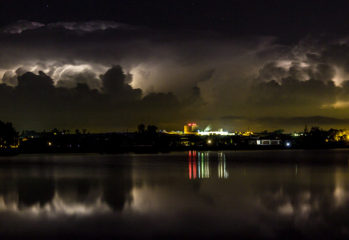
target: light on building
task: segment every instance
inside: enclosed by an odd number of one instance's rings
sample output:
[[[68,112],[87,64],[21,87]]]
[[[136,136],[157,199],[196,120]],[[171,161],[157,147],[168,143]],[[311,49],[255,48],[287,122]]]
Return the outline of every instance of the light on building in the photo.
[[[208,144],[212,144],[212,140],[210,139],[208,139],[207,142]]]

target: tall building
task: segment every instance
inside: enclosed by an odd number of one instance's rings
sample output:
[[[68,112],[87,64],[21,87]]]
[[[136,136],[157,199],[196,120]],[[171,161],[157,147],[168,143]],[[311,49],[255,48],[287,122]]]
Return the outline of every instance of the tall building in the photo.
[[[189,123],[185,125],[184,126],[184,134],[194,134],[196,133],[198,129],[198,125],[195,123]]]

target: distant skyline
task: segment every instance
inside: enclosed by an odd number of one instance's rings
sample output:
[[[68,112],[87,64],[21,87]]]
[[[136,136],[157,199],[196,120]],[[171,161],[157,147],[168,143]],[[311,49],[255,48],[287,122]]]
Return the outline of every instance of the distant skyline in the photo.
[[[82,1],[14,1],[0,3],[0,115],[0,120],[11,121],[18,130],[29,129],[40,130],[53,128],[86,129],[96,132],[135,130],[139,123],[154,124],[160,129],[181,130],[184,124],[193,121],[203,127],[209,125],[214,129],[241,130],[251,129],[255,131],[282,129],[287,131],[302,130],[305,125],[322,127],[349,128],[349,28],[348,1],[250,1]]]

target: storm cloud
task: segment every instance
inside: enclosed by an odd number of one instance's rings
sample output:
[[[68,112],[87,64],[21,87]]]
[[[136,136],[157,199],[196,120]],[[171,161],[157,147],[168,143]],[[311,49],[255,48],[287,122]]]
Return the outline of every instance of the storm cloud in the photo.
[[[17,126],[22,129],[29,126],[35,129],[48,129],[58,126],[65,128],[85,128],[91,131],[126,130],[130,127],[137,126],[139,121],[150,122],[160,121],[171,122],[171,119],[176,119],[180,116],[178,110],[181,110],[183,103],[178,100],[172,93],[152,93],[142,97],[142,89],[133,89],[127,82],[127,77],[120,66],[113,66],[100,76],[100,80],[104,86],[99,90],[94,89],[90,89],[86,83],[79,83],[74,87],[70,88],[54,86],[54,81],[47,75],[41,71],[37,74],[28,72],[18,77],[18,83],[14,88],[5,84],[0,84],[0,99],[2,111],[0,116],[4,119],[16,122]]]
[[[302,125],[301,120],[315,116],[340,120],[333,122],[335,126],[345,126],[349,113],[349,83],[349,70],[347,56],[349,52],[349,44],[346,38],[307,38],[291,44],[282,43],[274,36],[248,36],[234,37],[217,32],[197,31],[189,31],[184,29],[162,30],[129,25],[111,21],[63,22],[42,23],[23,20],[3,27],[0,36],[1,51],[0,60],[2,110],[1,118],[12,122],[21,129],[26,128],[41,129],[55,127],[74,128],[79,126],[96,131],[121,130],[134,129],[139,122],[155,123],[161,128],[179,129],[186,121],[196,121],[201,125],[211,125],[215,127],[222,127],[232,130],[255,128],[259,130],[266,128],[283,128],[292,130]],[[331,124],[320,120],[318,125],[326,127]],[[261,121],[268,118],[281,120],[279,121]],[[296,121],[282,121],[283,118],[299,120]],[[232,119],[226,116],[237,116]]]

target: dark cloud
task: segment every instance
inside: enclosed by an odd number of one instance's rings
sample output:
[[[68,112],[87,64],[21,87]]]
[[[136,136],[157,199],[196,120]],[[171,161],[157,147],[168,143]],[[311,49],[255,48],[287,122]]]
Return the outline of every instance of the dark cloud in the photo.
[[[14,87],[7,86],[6,84],[0,84],[0,99],[2,111],[2,118],[13,121],[19,129],[30,128],[41,129],[59,126],[67,128],[86,128],[92,131],[124,130],[136,127],[140,121],[144,121],[148,123],[155,123],[163,120],[165,125],[172,122],[172,119],[178,119],[180,115],[178,114],[183,108],[184,104],[180,102],[173,93],[152,93],[142,97],[142,90],[138,89],[133,89],[127,82],[128,77],[120,66],[114,66],[100,76],[100,80],[103,85],[99,90],[89,88],[87,83],[79,83],[69,88],[61,87],[61,81],[55,86],[52,78],[42,72],[35,74],[31,72],[18,76],[18,84]]]
[[[60,80],[56,82],[56,86],[59,87],[72,88],[77,86],[77,84],[86,84],[91,89],[101,89],[102,85],[101,81],[100,80],[96,75],[96,73],[95,73],[90,70],[83,70],[83,71],[75,73],[76,72],[67,73],[62,76],[61,76]]]
[[[320,60],[331,63],[343,68],[346,72],[349,72],[349,46],[347,42],[342,43],[332,44],[331,44],[324,49],[319,57],[319,61]]]
[[[329,64],[321,63],[319,64],[317,64],[316,67],[315,71],[312,73],[310,73],[310,77],[311,79],[315,79],[325,82],[333,81],[332,80],[335,76],[335,71],[334,67]]]
[[[25,31],[33,30],[44,27],[50,29],[59,28],[71,31],[81,32],[85,32],[87,33],[97,31],[103,31],[109,29],[131,29],[135,28],[128,25],[119,23],[112,21],[102,21],[102,20],[82,22],[57,22],[46,24],[38,22],[34,22],[25,20],[20,20],[16,22],[6,26],[2,29],[4,33],[13,34],[20,34]]]
[[[119,66],[115,66],[110,69],[104,74],[100,76],[101,80],[102,80],[103,86],[102,91],[105,93],[118,98],[119,100],[120,101],[139,100],[141,96],[142,93],[140,89],[134,89],[126,82],[127,76],[123,71],[121,67]]]
[[[298,108],[313,107],[320,108],[323,103],[334,103],[336,99],[338,87],[336,87],[332,81],[328,82],[324,82],[320,80],[311,79],[306,81],[302,81],[290,77],[282,79],[281,83],[277,83],[276,81],[264,82],[259,84],[252,90],[252,94],[249,100],[255,104],[260,106],[276,107],[280,106],[287,107],[287,110],[291,111],[292,107]]]
[[[99,21],[76,22],[61,22],[51,23],[46,26],[49,28],[63,28],[67,30],[74,31],[88,32],[92,32],[100,30],[115,29],[131,29],[131,26],[129,26],[125,24],[118,23],[111,21],[103,21],[99,20]]]
[[[17,88],[21,90],[22,89],[29,92],[34,91],[39,91],[45,92],[45,90],[53,89],[54,88],[52,79],[44,73],[40,71],[38,75],[33,74],[35,73],[28,72],[18,77],[18,83]]]
[[[5,33],[14,34],[19,34],[23,32],[23,31],[32,30],[46,26],[45,25],[45,24],[38,22],[33,22],[25,20],[20,20],[3,28],[3,32]]]
[[[287,70],[279,66],[278,67],[276,62],[272,62],[265,64],[259,71],[259,73],[258,80],[263,82],[266,81],[274,81],[278,82],[283,78],[287,76]]]
[[[249,119],[258,119],[260,125],[264,125],[269,127],[273,126],[272,121],[276,125],[285,127],[290,126],[299,126],[301,122],[307,122],[306,117],[313,125],[329,126],[331,122],[335,126],[345,126],[346,122],[339,119],[347,119],[347,115],[344,110],[348,108],[348,94],[346,79],[348,77],[345,68],[345,59],[340,56],[331,58],[329,52],[335,45],[342,46],[344,43],[332,42],[328,43],[324,42],[314,45],[310,40],[310,43],[302,42],[294,48],[292,48],[286,56],[279,57],[275,60],[267,63],[261,67],[256,78],[251,86],[248,97],[244,103],[249,112],[243,115]],[[312,116],[323,116],[323,119],[311,121]],[[303,116],[306,119],[296,118],[293,117]],[[345,48],[340,47],[345,55]],[[273,118],[281,120],[275,122]],[[266,122],[262,119],[270,119]]]
[[[343,118],[345,119],[322,116],[311,116],[307,117],[270,117],[260,118],[255,121],[257,121],[261,122],[270,126],[283,126],[283,127],[292,125],[300,127],[309,126],[321,126],[329,128],[329,127],[334,126],[345,126],[349,124],[349,118]]]
[[[0,34],[1,53],[0,58],[0,73],[4,84],[16,87],[11,90],[16,94],[21,89],[27,89],[31,92],[36,92],[35,88],[47,89],[48,94],[36,93],[45,100],[35,102],[36,106],[30,107],[24,111],[40,112],[36,117],[27,115],[36,126],[52,121],[60,127],[61,116],[73,126],[78,126],[79,118],[87,120],[86,127],[103,124],[106,128],[113,125],[131,129],[143,120],[161,124],[161,127],[181,128],[184,122],[193,120],[216,127],[235,128],[248,128],[252,127],[249,119],[268,117],[322,116],[342,119],[349,117],[344,110],[349,107],[348,88],[345,81],[349,78],[346,56],[348,45],[347,40],[312,38],[301,39],[295,44],[280,44],[274,36],[253,36],[235,37],[217,32],[191,31],[180,29],[166,31],[157,29],[132,27],[111,21],[63,21],[47,23],[39,28],[20,32],[21,34]],[[45,82],[28,80],[28,86],[19,86],[17,81],[28,71],[43,78],[44,74],[53,81]],[[14,102],[33,98],[28,93],[24,93]],[[240,119],[221,118],[218,116],[241,116]],[[24,79],[33,79],[37,77],[25,75]],[[38,116],[47,112],[52,112],[44,117]],[[264,129],[261,122],[256,128]],[[120,64],[122,68],[110,67]]]
[[[2,78],[2,82],[6,84],[7,85],[12,86],[16,86],[18,84],[17,79],[17,75],[11,71],[6,71],[3,76]]]

